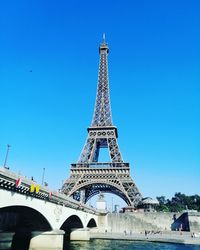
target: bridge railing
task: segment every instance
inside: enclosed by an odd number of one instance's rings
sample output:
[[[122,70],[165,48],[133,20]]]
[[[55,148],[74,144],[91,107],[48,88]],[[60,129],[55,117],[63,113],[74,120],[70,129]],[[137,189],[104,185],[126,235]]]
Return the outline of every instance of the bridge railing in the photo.
[[[25,176],[20,175],[12,172],[9,170],[5,168],[0,168],[0,187],[1,189],[5,189],[25,195],[34,197],[40,199],[46,200],[50,202],[68,207],[79,210],[94,214],[99,214],[99,211],[94,208],[91,207],[81,203],[57,191],[51,191],[48,187],[44,186],[41,186],[32,180],[29,179]],[[21,183],[17,187],[17,181]],[[33,191],[33,187],[34,185],[34,189]],[[37,191],[36,187],[38,187]],[[31,189],[32,186],[32,191]]]

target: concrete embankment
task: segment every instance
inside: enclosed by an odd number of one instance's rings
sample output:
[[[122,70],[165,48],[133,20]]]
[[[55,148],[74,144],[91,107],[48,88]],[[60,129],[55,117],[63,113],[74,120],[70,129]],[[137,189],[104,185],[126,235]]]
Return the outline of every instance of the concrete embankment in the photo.
[[[91,239],[112,239],[140,241],[161,242],[171,243],[188,244],[195,244],[200,245],[200,213],[192,213],[188,212],[178,213],[147,212],[137,212],[135,213],[110,213],[105,216],[99,216],[98,227],[97,231],[93,230],[91,232]]]
[[[127,233],[132,232],[138,233],[146,231],[155,231],[153,232],[162,231],[185,231],[200,233],[200,213],[190,213],[186,212],[182,213],[174,213],[152,212],[137,212],[135,213],[110,213],[106,215],[108,216],[103,216],[99,217],[98,225],[100,232],[104,232],[105,230],[110,233],[123,233],[125,230]]]
[[[119,240],[138,241],[160,242],[167,243],[186,244],[191,244],[200,245],[200,238],[191,237],[191,234],[186,232],[176,232],[154,233],[149,234],[145,235],[145,233],[133,233],[129,234],[123,233],[109,233],[107,232],[103,233],[95,232],[91,232],[90,235],[90,239],[96,239]]]

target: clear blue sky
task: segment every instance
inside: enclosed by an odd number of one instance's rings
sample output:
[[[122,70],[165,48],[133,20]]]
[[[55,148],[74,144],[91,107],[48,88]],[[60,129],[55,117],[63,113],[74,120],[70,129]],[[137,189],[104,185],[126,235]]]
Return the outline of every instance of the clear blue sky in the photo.
[[[59,188],[63,180],[68,177],[70,164],[77,161],[87,135],[87,128],[91,122],[95,99],[99,58],[98,47],[104,31],[110,48],[109,59],[109,69],[113,122],[118,128],[119,139],[118,140],[123,159],[131,164],[131,174],[143,195],[154,197],[162,195],[169,197],[179,191],[188,194],[199,194],[200,188],[200,66],[200,1],[169,0],[165,1],[146,0],[102,1],[69,1],[3,0],[0,4],[0,24],[1,28],[0,41],[0,108],[1,112],[0,131],[0,164],[3,165],[8,142],[11,146],[8,163],[13,172],[21,171],[24,175],[32,176],[41,183],[43,166],[46,168],[45,179],[51,188]]]

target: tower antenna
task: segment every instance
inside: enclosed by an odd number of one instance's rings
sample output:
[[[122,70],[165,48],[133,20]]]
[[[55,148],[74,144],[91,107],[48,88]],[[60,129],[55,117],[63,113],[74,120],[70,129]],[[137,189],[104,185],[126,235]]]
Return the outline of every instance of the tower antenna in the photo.
[[[106,36],[104,32],[103,35],[103,43],[106,43],[106,38],[105,40]]]

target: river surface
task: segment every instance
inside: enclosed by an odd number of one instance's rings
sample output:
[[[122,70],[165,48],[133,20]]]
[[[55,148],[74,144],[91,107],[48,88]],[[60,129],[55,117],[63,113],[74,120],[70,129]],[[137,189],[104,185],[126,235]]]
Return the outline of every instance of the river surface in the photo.
[[[94,240],[82,242],[69,242],[67,246],[65,246],[64,250],[117,250],[115,249],[124,250],[200,250],[200,246],[198,245],[190,245],[176,244],[160,243],[140,242],[129,241],[121,240],[102,240],[96,239],[98,240]]]

